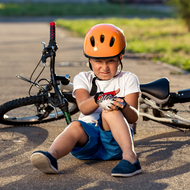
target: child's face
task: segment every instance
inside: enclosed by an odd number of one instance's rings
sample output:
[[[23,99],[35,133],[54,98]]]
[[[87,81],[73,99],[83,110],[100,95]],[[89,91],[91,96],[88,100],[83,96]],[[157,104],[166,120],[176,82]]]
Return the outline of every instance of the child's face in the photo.
[[[97,59],[93,58],[90,59],[91,66],[92,64],[92,69],[95,75],[99,78],[103,80],[108,80],[114,77],[117,71],[117,69],[120,63],[118,57],[114,57],[116,58],[101,59]]]

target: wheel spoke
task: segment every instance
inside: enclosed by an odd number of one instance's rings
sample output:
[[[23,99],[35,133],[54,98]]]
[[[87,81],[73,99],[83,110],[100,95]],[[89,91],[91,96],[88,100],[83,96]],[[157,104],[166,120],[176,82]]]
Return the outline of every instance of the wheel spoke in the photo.
[[[56,120],[64,118],[64,116],[62,112],[59,108],[54,108],[50,105],[48,103],[48,99],[45,97],[42,98],[41,94],[37,96],[32,96],[13,100],[4,104],[0,107],[0,123],[10,125],[22,125],[37,124]],[[69,105],[69,111],[71,115],[76,113],[77,111],[78,113],[78,108],[76,102],[77,101],[73,98],[71,93],[67,93],[66,95],[68,99]]]

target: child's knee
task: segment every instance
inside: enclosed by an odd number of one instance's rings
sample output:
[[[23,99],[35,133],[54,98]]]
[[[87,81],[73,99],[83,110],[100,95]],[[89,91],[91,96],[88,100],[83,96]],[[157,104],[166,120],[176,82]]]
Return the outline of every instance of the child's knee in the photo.
[[[84,129],[79,121],[74,121],[70,124],[69,129],[70,127],[70,131],[72,131],[73,137],[76,137],[74,138],[78,139],[76,146],[83,146],[87,143],[88,139],[88,135],[86,133]]]
[[[81,126],[81,123],[80,122],[76,120],[77,121],[73,121],[68,125],[71,126]]]
[[[78,121],[72,121],[67,128],[72,131],[78,134],[83,134],[81,135],[86,134],[85,131],[82,126],[80,122]]]
[[[81,129],[82,127],[81,123],[78,121],[73,121],[66,127],[69,129],[73,129],[71,130],[77,129]]]
[[[115,110],[111,111],[103,111],[102,114],[102,119],[105,119],[103,118],[108,119],[111,117],[111,118],[116,117],[121,114],[122,114],[120,110]]]

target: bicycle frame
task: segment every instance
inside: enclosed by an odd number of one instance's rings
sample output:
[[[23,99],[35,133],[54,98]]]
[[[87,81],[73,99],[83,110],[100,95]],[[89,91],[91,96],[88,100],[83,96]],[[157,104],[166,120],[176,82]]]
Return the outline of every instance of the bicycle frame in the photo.
[[[54,89],[55,93],[56,93],[58,98],[55,103],[54,99],[48,98],[53,107],[59,107],[63,113],[64,117],[66,120],[67,124],[70,124],[71,120],[71,118],[68,109],[68,102],[66,98],[62,95],[58,85],[62,85],[68,85],[70,81],[69,79],[70,77],[69,75],[63,76],[57,76],[55,73],[55,62],[56,52],[58,49],[58,48],[55,37],[55,22],[51,22],[50,25],[50,40],[48,45],[46,48],[44,42],[42,42],[43,46],[43,50],[41,60],[43,64],[44,68],[45,67],[47,58],[50,58],[50,70],[51,82],[50,82]],[[43,92],[44,89],[42,88],[36,83],[21,76],[17,76],[18,78],[31,83],[31,84],[36,86],[37,87]],[[61,81],[61,84],[58,84],[58,81]]]
[[[57,94],[59,102],[55,104],[56,103],[52,102],[53,104],[61,109],[63,113],[67,123],[68,125],[71,121],[71,118],[69,113],[68,110],[68,104],[67,100],[63,97],[57,85],[57,79],[60,79],[60,75],[59,77],[56,77],[55,70],[55,58],[57,49],[58,49],[55,38],[55,22],[51,22],[50,25],[50,39],[49,44],[47,48],[44,48],[42,58],[43,63],[47,62],[46,61],[46,58],[50,57],[50,72],[51,78],[55,93]],[[69,84],[69,80],[65,78],[64,80],[68,82]],[[64,78],[63,76],[62,78]]]
[[[27,125],[30,124],[47,122],[63,118],[64,117],[66,119],[67,125],[71,122],[71,116],[79,111],[77,106],[76,99],[72,95],[73,86],[70,82],[70,75],[63,76],[55,75],[55,62],[56,52],[58,48],[55,38],[55,23],[51,21],[50,26],[50,40],[48,46],[46,47],[44,42],[42,42],[43,46],[43,50],[41,59],[37,66],[42,61],[43,65],[43,69],[38,76],[33,82],[31,78],[37,67],[34,70],[29,80],[23,77],[19,76],[17,77],[27,82],[31,83],[30,91],[33,86],[36,86],[39,90],[37,96],[33,96],[27,97],[21,99],[17,99],[7,102],[1,106],[0,113],[0,122],[4,124],[12,125],[23,125],[23,123]],[[162,78],[157,80],[150,83],[140,85],[141,92],[141,96],[139,100],[139,115],[143,117],[144,120],[152,120],[170,126],[183,124],[186,125],[186,128],[190,128],[190,117],[186,119],[183,112],[190,113],[189,109],[186,110],[182,109],[181,110],[173,108],[175,104],[189,102],[190,98],[190,89],[181,90],[177,93],[170,93],[169,79],[165,78]],[[41,79],[37,82],[36,82],[46,65],[46,59],[50,57],[50,81],[46,79]],[[35,110],[33,114],[25,116],[25,112],[20,109],[24,107],[29,108],[29,106],[34,106]],[[22,112],[20,117],[11,112],[15,109]],[[45,80],[48,82],[47,86],[38,84],[41,80]],[[147,112],[152,109],[152,114]],[[51,93],[51,89],[55,89],[53,93]],[[57,112],[57,106],[61,111]],[[180,114],[176,112],[181,112]],[[181,113],[182,117],[180,117]]]
[[[140,114],[143,118],[143,120],[150,120],[164,124],[171,127],[176,128],[179,130],[184,131],[178,127],[176,127],[177,125],[181,127],[180,125],[190,125],[190,120],[184,118],[177,115],[178,109],[173,108],[175,104],[180,103],[185,103],[189,102],[190,98],[190,89],[181,90],[176,93],[170,93],[169,80],[166,78],[162,78],[147,84],[141,84],[140,86],[142,94],[139,101]],[[149,108],[152,109],[153,113],[151,114],[147,113]],[[185,112],[189,112],[188,110]]]

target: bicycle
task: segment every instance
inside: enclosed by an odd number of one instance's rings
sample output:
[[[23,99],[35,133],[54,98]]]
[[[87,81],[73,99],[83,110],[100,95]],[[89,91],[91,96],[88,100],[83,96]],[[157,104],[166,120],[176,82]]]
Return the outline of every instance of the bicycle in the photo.
[[[56,25],[55,22],[50,22],[50,38],[48,46],[46,48],[44,42],[42,42],[43,48],[41,59],[32,73],[29,80],[21,76],[17,76],[18,78],[30,83],[31,85],[29,92],[30,97],[25,97],[17,99],[7,102],[0,106],[0,123],[8,125],[17,125],[15,126],[21,125],[21,126],[34,124],[38,124],[48,122],[65,118],[68,125],[71,121],[71,116],[79,111],[76,102],[75,98],[73,98],[72,93],[72,83],[70,83],[70,75],[61,76],[55,74],[55,62],[56,52],[58,48],[55,37],[55,29]],[[46,60],[50,57],[50,80],[43,78],[39,80],[38,79],[44,70],[46,66]],[[42,61],[43,67],[41,71],[34,81],[32,81],[32,77],[37,68]],[[30,96],[30,91],[35,85],[39,90],[36,96]],[[41,81],[46,81],[47,84],[40,85]]]
[[[20,126],[38,124],[57,120],[65,118],[68,125],[71,121],[71,116],[79,111],[75,98],[72,95],[72,91],[73,87],[69,80],[70,76],[69,75],[61,76],[55,74],[55,62],[56,52],[58,48],[55,39],[55,22],[50,22],[50,40],[48,45],[46,48],[44,42],[42,42],[43,46],[42,57],[31,75],[30,79],[27,79],[21,76],[17,76],[18,78],[30,83],[31,85],[29,92],[30,96],[14,100],[7,102],[0,106],[0,123],[8,125],[22,125]],[[181,90],[176,93],[170,92],[169,80],[166,78],[162,78],[150,83],[144,84],[140,84],[141,92],[141,96],[139,100],[139,108],[140,116],[142,116],[144,121],[151,120],[184,131],[182,128],[190,129],[190,121],[189,116],[190,110],[189,106],[190,98],[190,89]],[[50,80],[42,78],[43,79],[38,80],[46,65],[46,59],[50,57]],[[41,62],[43,63],[43,69],[34,81],[32,81],[32,76]],[[35,86],[39,89],[37,95],[33,96],[30,95],[31,88]],[[47,84],[40,85],[41,81],[46,81]],[[136,133],[136,124],[134,124],[134,133]]]
[[[176,94],[175,92],[170,92],[170,87],[169,80],[166,78],[161,78],[159,79],[154,81],[146,84],[140,84],[141,94],[141,96],[139,100],[139,115],[143,117],[143,121],[147,121],[151,120],[179,130],[184,132],[186,131],[182,129],[190,129],[190,89],[179,90]],[[134,133],[136,130],[136,125],[134,125]]]

